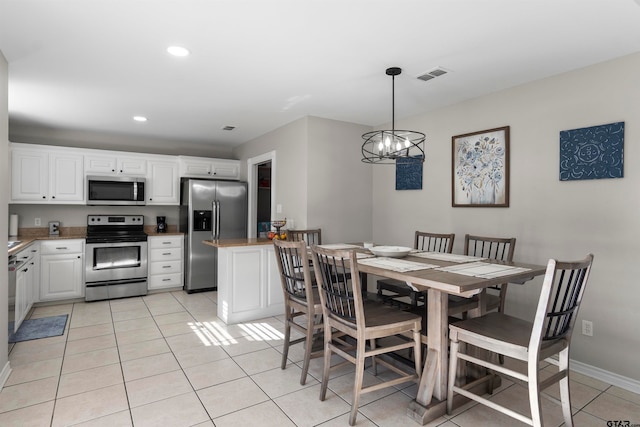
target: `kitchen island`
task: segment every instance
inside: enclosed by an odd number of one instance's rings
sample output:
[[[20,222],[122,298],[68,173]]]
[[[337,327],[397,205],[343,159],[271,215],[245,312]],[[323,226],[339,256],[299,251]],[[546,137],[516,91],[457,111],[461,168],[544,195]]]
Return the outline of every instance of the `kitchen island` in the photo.
[[[264,239],[248,238],[240,239],[204,240],[203,244],[217,248],[218,254],[218,303],[217,316],[227,324],[232,324],[251,321],[271,316],[284,315],[284,298],[272,240]]]

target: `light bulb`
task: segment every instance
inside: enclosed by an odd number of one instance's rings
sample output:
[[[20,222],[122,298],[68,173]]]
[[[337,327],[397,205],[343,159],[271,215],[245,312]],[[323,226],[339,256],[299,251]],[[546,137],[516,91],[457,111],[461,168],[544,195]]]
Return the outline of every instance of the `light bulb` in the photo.
[[[407,137],[405,140],[405,148],[409,148],[411,144],[411,143]]]
[[[383,142],[381,141],[378,146],[379,153],[380,152],[382,152],[384,148]]]
[[[387,148],[390,147],[391,143],[390,138],[387,136],[385,140],[385,145]]]
[[[397,151],[401,150],[402,146],[400,142],[398,141],[397,140],[396,147],[396,151]]]

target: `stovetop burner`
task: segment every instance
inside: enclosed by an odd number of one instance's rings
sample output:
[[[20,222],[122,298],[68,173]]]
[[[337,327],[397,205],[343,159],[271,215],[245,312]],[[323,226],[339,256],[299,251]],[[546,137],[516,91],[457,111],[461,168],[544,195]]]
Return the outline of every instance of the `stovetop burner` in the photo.
[[[147,241],[147,236],[144,232],[144,215],[88,215],[87,224],[87,234],[86,243],[93,243],[122,242],[130,242]]]

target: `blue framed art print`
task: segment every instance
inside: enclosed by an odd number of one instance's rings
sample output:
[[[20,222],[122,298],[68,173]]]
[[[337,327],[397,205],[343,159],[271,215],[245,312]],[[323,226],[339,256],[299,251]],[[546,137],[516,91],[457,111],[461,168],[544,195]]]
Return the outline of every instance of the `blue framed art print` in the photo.
[[[564,131],[560,131],[560,181],[617,178],[623,178],[624,142],[624,121],[608,124]]]

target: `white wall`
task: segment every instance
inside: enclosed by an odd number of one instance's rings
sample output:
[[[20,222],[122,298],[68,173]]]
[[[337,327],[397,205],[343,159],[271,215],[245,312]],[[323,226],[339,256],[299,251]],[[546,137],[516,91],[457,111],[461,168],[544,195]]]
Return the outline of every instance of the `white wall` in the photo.
[[[8,205],[10,182],[9,178],[8,147],[8,64],[1,51],[0,53],[0,247],[4,247],[8,234]],[[8,274],[7,269],[3,268],[0,271],[0,373],[8,366],[8,324]],[[0,388],[4,381],[0,377]],[[5,370],[4,374],[9,375]]]
[[[594,266],[579,318],[593,321],[594,337],[585,337],[579,329],[573,336],[572,359],[636,380],[640,379],[637,359],[640,348],[640,289],[635,268],[640,252],[640,182],[638,141],[640,137],[640,86],[636,83],[640,71],[640,53],[521,86],[402,121],[396,127],[421,131],[427,134],[423,191],[394,191],[394,168],[374,167],[373,229],[375,242],[411,245],[414,230],[457,233],[454,252],[461,253],[465,233],[496,236],[515,236],[517,240],[515,259],[543,265],[549,258],[578,259],[591,252],[595,254]],[[451,208],[451,136],[508,125],[511,131],[511,184],[509,208]],[[624,179],[559,182],[559,131],[610,123],[625,121]],[[507,312],[526,318],[532,315],[542,280],[538,279],[524,286],[510,285]]]
[[[277,218],[293,218],[297,229],[319,227],[323,229],[323,242],[362,241],[371,237],[371,206],[372,194],[371,167],[360,163],[360,136],[371,128],[364,126],[314,117],[304,117],[238,147],[233,154],[240,159],[242,167],[241,176],[246,179],[246,160],[276,150],[276,204],[281,204],[283,211]]]

